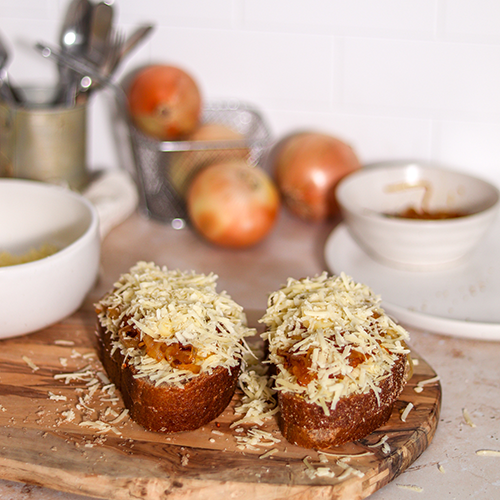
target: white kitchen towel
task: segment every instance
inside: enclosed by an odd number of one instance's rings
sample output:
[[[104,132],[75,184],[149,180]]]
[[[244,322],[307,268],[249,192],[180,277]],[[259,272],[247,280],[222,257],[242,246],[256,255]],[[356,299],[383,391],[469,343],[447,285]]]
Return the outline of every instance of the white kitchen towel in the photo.
[[[102,240],[107,235],[109,231],[127,219],[135,210],[138,204],[138,193],[136,185],[127,172],[120,170],[110,170],[102,173],[97,179],[93,181],[83,194],[96,208],[100,219],[100,234]]]

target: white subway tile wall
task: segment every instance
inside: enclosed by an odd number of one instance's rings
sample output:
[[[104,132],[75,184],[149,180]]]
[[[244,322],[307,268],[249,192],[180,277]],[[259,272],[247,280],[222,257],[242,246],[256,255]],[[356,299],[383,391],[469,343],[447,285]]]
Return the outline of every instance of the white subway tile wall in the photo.
[[[118,78],[146,62],[163,62],[182,66],[197,79],[206,99],[235,98],[252,103],[260,109],[276,140],[295,130],[313,129],[333,134],[351,143],[364,163],[393,159],[433,160],[489,179],[500,186],[500,2],[493,0],[197,0],[114,0],[117,22],[127,32],[140,23],[151,22],[156,26],[152,36],[121,67]],[[0,32],[7,41],[12,54],[9,70],[11,78],[24,85],[53,85],[57,74],[53,63],[42,58],[32,47],[39,39],[56,45],[60,21],[70,0],[0,0]],[[92,168],[116,168],[120,165],[122,144],[116,144],[113,132],[115,125],[111,107],[113,96],[108,92],[101,92],[92,98],[89,128],[89,163]]]

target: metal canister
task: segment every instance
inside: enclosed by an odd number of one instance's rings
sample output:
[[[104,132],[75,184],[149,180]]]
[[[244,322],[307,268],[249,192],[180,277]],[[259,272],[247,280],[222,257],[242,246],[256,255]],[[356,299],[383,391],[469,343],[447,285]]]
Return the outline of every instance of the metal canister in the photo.
[[[77,191],[83,189],[88,181],[87,156],[87,104],[83,103],[73,107],[53,106],[52,91],[44,89],[22,89],[27,101],[20,106],[9,103],[0,103],[0,176],[30,179],[66,186]]]

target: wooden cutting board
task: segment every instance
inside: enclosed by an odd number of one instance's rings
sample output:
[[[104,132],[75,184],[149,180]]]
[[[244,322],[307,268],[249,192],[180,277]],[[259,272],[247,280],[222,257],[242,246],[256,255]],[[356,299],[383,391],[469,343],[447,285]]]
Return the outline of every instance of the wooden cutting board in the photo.
[[[82,311],[45,330],[22,337],[0,341],[0,478],[35,484],[63,491],[109,499],[187,499],[256,498],[267,500],[291,497],[295,499],[364,499],[399,475],[427,448],[435,432],[440,414],[441,388],[438,380],[425,385],[420,392],[415,392],[418,382],[436,377],[434,370],[417,354],[412,353],[418,364],[387,424],[363,440],[320,453],[292,445],[283,439],[273,418],[269,419],[260,428],[271,433],[276,442],[266,447],[260,445],[241,449],[241,436],[246,436],[253,425],[239,425],[236,430],[229,426],[239,418],[232,412],[239,393],[228,408],[217,420],[197,431],[170,436],[146,431],[122,414],[124,408],[118,393],[114,395],[107,386],[94,346],[94,315],[88,311]],[[409,403],[415,405],[403,423],[400,416]],[[260,315],[256,312],[248,318],[253,327]]]

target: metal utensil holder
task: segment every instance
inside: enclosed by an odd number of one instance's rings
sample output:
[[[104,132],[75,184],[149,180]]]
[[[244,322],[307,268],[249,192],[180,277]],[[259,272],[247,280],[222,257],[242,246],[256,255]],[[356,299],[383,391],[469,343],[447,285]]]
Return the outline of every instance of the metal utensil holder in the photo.
[[[86,103],[71,107],[53,105],[53,89],[24,87],[22,89],[27,101],[22,105],[0,101],[0,176],[29,179],[41,181],[65,186],[75,190],[82,190],[87,184],[89,176],[87,165],[87,107]]]
[[[233,157],[245,157],[251,164],[258,164],[269,144],[270,133],[259,112],[251,106],[238,101],[208,102],[203,109],[202,123],[216,123],[227,126],[240,134],[243,139],[219,141],[158,141],[146,136],[129,122],[129,126],[136,173],[136,179],[139,189],[141,210],[149,217],[167,223],[179,219],[188,220],[185,197],[190,181],[199,170],[208,164]]]

